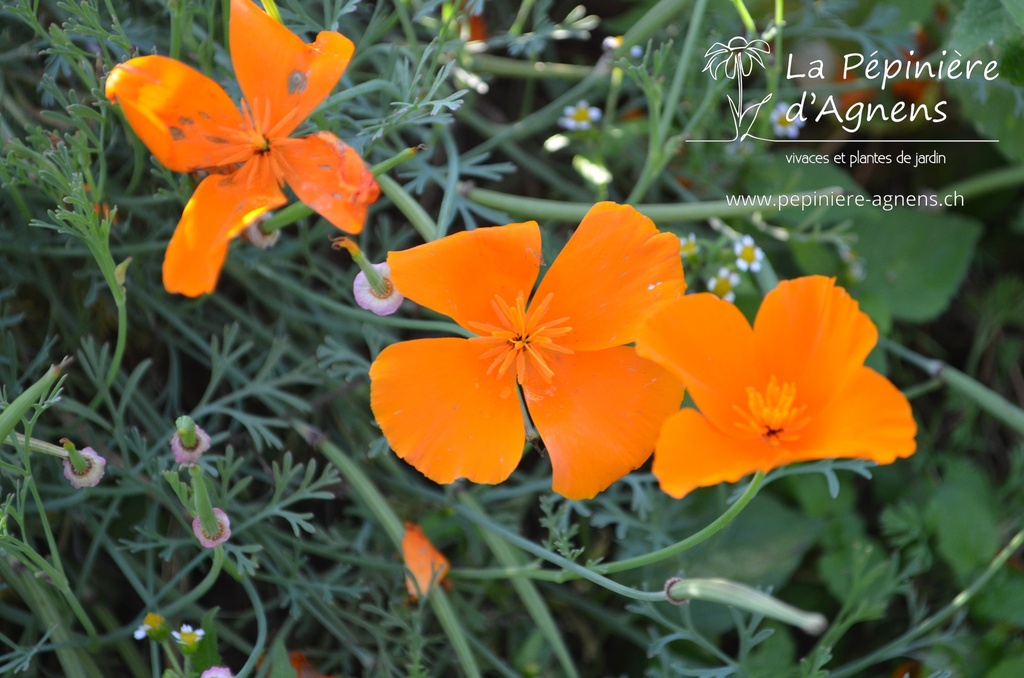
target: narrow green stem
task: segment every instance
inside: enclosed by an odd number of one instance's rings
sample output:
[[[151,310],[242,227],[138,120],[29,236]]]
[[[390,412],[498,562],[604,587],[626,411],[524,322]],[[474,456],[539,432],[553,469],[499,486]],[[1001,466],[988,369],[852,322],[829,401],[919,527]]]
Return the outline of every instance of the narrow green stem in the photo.
[[[512,216],[555,221],[579,222],[593,205],[589,203],[576,203],[550,200],[527,198],[484,189],[473,188],[466,191],[466,197],[473,202],[504,211]],[[686,203],[633,205],[636,209],[656,222],[662,221],[669,222],[703,221],[713,217],[723,218],[778,211],[776,207],[733,204],[723,200]],[[843,188],[830,188],[817,191],[807,192],[805,195],[842,194]],[[805,194],[797,193],[786,196],[800,196]]]
[[[292,422],[293,429],[301,435],[309,445],[321,453],[337,468],[383,528],[395,548],[400,550],[404,534],[404,526],[383,496],[363,470],[338,447],[326,440],[322,433],[300,422]],[[448,637],[463,673],[472,678],[482,675],[466,638],[465,632],[443,589],[436,587],[427,598],[438,620]]]
[[[922,369],[932,377],[940,379],[949,387],[967,397],[988,413],[1019,433],[1024,435],[1024,411],[1000,395],[980,383],[971,377],[939,360],[929,359],[914,352],[885,337],[881,337],[878,342],[888,351],[904,359]]]
[[[688,31],[668,93],[663,102],[658,116],[653,116],[651,121],[653,132],[649,149],[639,180],[635,184],[627,199],[630,204],[642,199],[675,152],[677,144],[667,144],[668,136],[680,102],[698,37],[702,34],[701,25],[707,4],[707,0],[698,0],[691,15]],[[657,106],[648,106],[653,111]]]
[[[511,583],[534,621],[538,630],[546,639],[561,664],[564,676],[578,676],[574,663],[548,607],[531,581],[523,577],[512,577]],[[515,568],[519,563],[519,556],[506,541],[486,531],[481,531],[481,535],[499,563],[506,568]],[[463,503],[481,514],[485,511],[472,496],[467,494],[462,497]]]
[[[283,19],[277,6],[275,0],[262,0],[262,3],[268,15],[272,17],[276,22],[283,24]]]
[[[526,22],[529,16],[531,10],[534,4],[535,0],[524,0],[521,4],[516,17],[511,27],[509,28],[508,33],[513,36],[517,36],[521,35]]]
[[[460,57],[460,63],[466,70],[478,74],[483,74],[524,79],[542,79],[582,80],[593,73],[594,67],[560,63],[529,61],[480,53],[482,54],[466,54]]]
[[[181,0],[171,0],[168,4],[169,10],[171,14],[171,31],[169,53],[171,59],[179,60],[181,55],[181,48],[184,14],[181,7]]]
[[[986,569],[971,585],[956,595],[948,605],[889,643],[860,659],[840,667],[829,673],[830,678],[845,678],[849,676],[863,675],[863,671],[870,666],[900,656],[909,644],[953,618],[955,614],[966,606],[971,600],[1024,544],[1024,529],[1014,535],[1003,549],[995,556]]]
[[[733,3],[744,25],[745,29],[749,35],[753,35],[757,33],[756,26],[752,18],[743,1],[744,0],[732,0]]]
[[[266,615],[259,594],[251,580],[247,578],[240,580],[241,584],[252,605],[257,624],[257,638],[249,657],[242,669],[238,672],[237,677],[242,678],[248,676],[256,668],[256,664],[263,658],[267,639],[268,627]]]
[[[418,201],[405,191],[399,183],[385,174],[377,178],[381,190],[406,217],[426,242],[432,241],[437,231],[437,226]]]
[[[694,579],[680,578],[668,583],[665,594],[671,601],[682,602],[691,598],[732,606],[770,617],[800,628],[810,634],[820,634],[828,626],[825,617],[819,613],[809,613],[794,607],[756,589],[724,579]]]
[[[1017,186],[1024,183],[1024,165],[1015,165],[987,172],[961,180],[949,185],[940,191],[940,201],[944,198],[951,197],[955,194],[963,196],[965,199],[972,198],[992,192]]]
[[[749,484],[740,497],[720,516],[714,521],[698,532],[689,537],[667,547],[643,555],[595,566],[594,569],[603,574],[610,574],[638,568],[676,556],[702,543],[730,524],[757,494],[765,478],[765,473],[760,471],[754,475]]]
[[[208,493],[203,472],[199,466],[194,465],[189,468],[189,472],[192,482],[194,508],[199,519],[203,530],[207,535],[220,535],[222,528],[213,510],[213,506]]]
[[[208,592],[217,580],[222,569],[227,564],[223,546],[218,546],[212,550],[212,564],[208,573],[199,583],[193,586],[184,594],[177,592],[177,582],[170,583],[154,597],[154,601],[161,601],[166,596],[174,592],[173,602],[160,607],[163,616],[170,617],[182,610],[192,605]]]

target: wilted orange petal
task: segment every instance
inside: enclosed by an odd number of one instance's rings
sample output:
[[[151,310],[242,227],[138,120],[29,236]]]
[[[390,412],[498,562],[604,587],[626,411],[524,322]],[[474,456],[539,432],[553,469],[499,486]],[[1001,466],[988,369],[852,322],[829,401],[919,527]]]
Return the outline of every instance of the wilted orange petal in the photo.
[[[181,62],[163,56],[144,56],[129,60],[115,67],[108,76],[105,85],[106,98],[120,105],[131,127],[159,162],[173,171],[186,172],[217,166],[238,150],[231,136],[243,134],[246,126],[238,109],[221,87],[215,81]]]
[[[313,665],[301,651],[294,650],[289,652],[289,661],[296,675],[296,678],[332,678],[319,673]]]
[[[574,330],[559,341],[561,345],[574,350],[596,350],[634,342],[638,326],[644,316],[664,302],[678,298],[685,289],[677,235],[659,232],[651,221],[630,206],[605,202],[594,205],[545,275],[536,295],[536,299],[544,299],[548,293],[553,294],[548,318],[568,317],[567,325]]]
[[[412,600],[418,600],[419,596],[427,594],[435,586],[443,580],[449,569],[449,562],[445,556],[437,550],[425,535],[420,527],[414,523],[406,522],[402,546],[403,559],[407,568],[406,584],[409,595]]]
[[[915,436],[917,428],[908,400],[890,381],[870,368],[861,367],[847,384],[823,410],[808,412],[811,418],[807,428],[800,432],[800,438],[785,451],[784,462],[832,458],[862,458],[885,464],[910,455],[916,450]]]
[[[244,96],[263,133],[274,138],[286,137],[309,115],[332,90],[345,70],[354,50],[354,45],[349,39],[336,32],[322,31],[313,44],[307,44],[248,0],[231,0],[230,47],[233,66]]]
[[[535,371],[523,386],[527,407],[550,457],[553,470],[553,491],[571,499],[591,498],[646,461],[653,450],[661,425],[670,414],[677,411],[682,399],[683,389],[678,380],[658,365],[638,357],[632,347],[614,347],[609,349],[568,354],[555,354],[551,363],[554,374],[549,384]]]
[[[857,302],[843,289],[835,286],[835,279],[819,276],[809,276],[782,282],[765,296],[754,324],[756,362],[762,373],[756,387],[766,382],[774,375],[781,382],[796,383],[799,401],[814,408],[824,407],[860,370],[866,357],[877,341],[877,330],[866,314],[860,311]]]
[[[264,160],[255,158],[237,172],[227,175],[213,174],[202,181],[187,204],[166,251],[163,267],[163,280],[167,291],[193,297],[214,291],[230,239],[260,215],[286,202]]]
[[[490,227],[461,232],[403,251],[390,252],[388,258],[393,283],[404,296],[422,305],[449,316],[468,330],[468,322],[499,323],[499,318],[491,305],[496,295],[513,305],[519,291],[528,296],[535,283],[542,259],[540,230],[535,221],[496,227]]]
[[[465,339],[440,338],[400,342],[384,349],[371,366],[371,409],[390,445],[397,455],[436,483],[450,483],[463,476],[476,483],[497,483],[506,479],[518,464],[526,440],[514,374],[502,379],[484,373],[489,362],[480,359],[481,347]]]
[[[714,485],[723,482],[734,482],[749,474],[759,470],[768,470],[777,466],[777,448],[762,443],[723,434],[696,410],[686,408],[669,417],[662,429],[655,452],[652,471],[659,481],[662,491],[679,499],[698,487]]]
[[[637,353],[665,367],[682,380],[700,411],[724,432],[744,436],[734,424],[739,418],[734,406],[745,408],[748,400],[747,387],[752,386],[754,342],[753,332],[744,316],[734,305],[707,292],[687,296],[668,304],[650,317],[641,328],[636,341]]]
[[[368,206],[379,197],[380,191],[375,179],[358,154],[331,133],[322,131],[299,139],[289,138],[271,141],[271,153],[283,173],[285,180],[301,201],[315,210],[338,228],[349,233],[359,233],[363,228]]]

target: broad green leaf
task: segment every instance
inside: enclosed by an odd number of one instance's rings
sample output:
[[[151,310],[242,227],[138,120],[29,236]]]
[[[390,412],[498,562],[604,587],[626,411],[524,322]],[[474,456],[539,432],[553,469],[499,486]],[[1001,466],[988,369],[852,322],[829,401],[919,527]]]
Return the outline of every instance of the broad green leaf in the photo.
[[[862,292],[871,292],[886,302],[893,317],[918,322],[931,320],[943,312],[963,280],[981,232],[981,226],[972,219],[955,214],[896,208],[889,212],[872,209],[863,209],[853,228],[859,237],[858,254],[866,261],[866,278],[853,292],[856,297]]]
[[[1005,659],[985,674],[984,678],[1018,678],[1024,675],[1024,655]]]
[[[996,149],[1011,160],[1024,161],[1024,116],[1019,89],[1011,86],[1008,80],[999,79],[991,82],[980,83],[973,81],[947,81],[947,88],[961,108],[964,120],[972,121],[980,137],[988,139],[997,139]]]
[[[1024,627],[1024,572],[1012,569],[1008,569],[999,573],[979,594],[975,601],[971,605],[972,614],[994,623],[1002,623],[1017,627]]]
[[[986,477],[968,461],[949,464],[942,485],[932,497],[927,508],[926,519],[930,532],[936,537],[938,554],[962,578],[967,578],[973,571],[989,562],[999,547],[999,538],[997,530],[997,516],[991,503],[992,487]]]
[[[959,51],[963,58],[969,57],[979,48],[992,43],[1000,43],[1006,38],[1016,34],[1020,29],[1019,25],[1015,24],[1014,17],[1018,12],[1009,13],[1005,5],[1012,4],[1017,0],[1009,0],[1005,3],[1000,0],[967,0],[962,11],[958,12],[947,46],[947,58],[955,57],[954,50]]]

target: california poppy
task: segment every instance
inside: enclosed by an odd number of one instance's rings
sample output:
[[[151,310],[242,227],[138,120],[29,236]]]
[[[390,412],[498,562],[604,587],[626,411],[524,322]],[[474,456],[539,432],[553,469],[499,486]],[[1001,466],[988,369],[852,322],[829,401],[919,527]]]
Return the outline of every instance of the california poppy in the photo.
[[[554,491],[573,499],[592,497],[650,457],[661,421],[679,406],[683,391],[677,380],[629,347],[645,314],[665,301],[676,299],[685,289],[677,236],[659,232],[651,221],[628,206],[605,202],[591,208],[528,302],[541,266],[541,235],[535,221],[458,233],[405,251],[389,253],[392,284],[407,298],[444,314],[477,336],[470,338],[431,338],[403,342],[384,348],[371,367],[371,407],[394,452],[435,482],[448,483],[462,477],[478,483],[499,483],[518,465],[526,437],[517,384],[522,387],[526,408],[551,458]]]
[[[830,278],[813,276],[783,282],[765,296],[752,328],[736,306],[708,293],[687,296],[663,307],[638,331],[637,352],[665,367],[682,380],[698,409],[685,408],[666,420],[658,440],[652,469],[664,491],[678,499],[697,487],[735,481],[754,471],[765,471],[793,462],[830,458],[862,458],[885,464],[914,453],[916,427],[908,400],[886,378],[864,365],[864,360],[877,341],[877,329],[852,298]]]
[[[435,548],[417,524],[406,521],[402,545],[402,555],[407,570],[406,585],[410,598],[415,601],[422,595],[427,595],[433,586],[440,584],[450,568],[448,559]]]
[[[139,56],[113,68],[104,86],[107,99],[120,105],[130,126],[158,160],[170,170],[182,172],[209,171],[188,202],[166,252],[162,273],[166,290],[195,297],[213,291],[231,239],[261,215],[288,202],[280,188],[286,182],[297,196],[338,228],[351,233],[361,232],[368,205],[378,198],[380,188],[356,152],[327,131],[299,138],[288,137],[331,91],[346,68],[354,49],[353,42],[336,32],[321,31],[313,44],[307,44],[248,0],[231,0],[230,51],[243,96],[241,112],[218,83],[181,62],[162,56]]]

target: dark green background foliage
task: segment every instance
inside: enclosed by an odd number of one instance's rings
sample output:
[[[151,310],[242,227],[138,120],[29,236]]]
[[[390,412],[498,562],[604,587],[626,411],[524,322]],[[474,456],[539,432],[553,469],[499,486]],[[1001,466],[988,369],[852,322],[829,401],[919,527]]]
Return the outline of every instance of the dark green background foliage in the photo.
[[[375,165],[421,143],[425,149],[394,169],[358,240],[371,260],[459,229],[534,218],[541,222],[550,263],[586,205],[604,199],[665,207],[659,228],[700,237],[701,253],[683,261],[692,291],[732,260],[731,240],[742,232],[754,235],[780,278],[826,272],[848,287],[891,342],[961,369],[967,381],[935,379],[910,362],[878,349],[870,360],[910,394],[920,428],[917,455],[888,467],[823,463],[779,471],[731,525],[695,549],[644,567],[607,575],[633,590],[658,591],[669,576],[722,577],[769,590],[792,605],[826,614],[831,627],[817,638],[775,621],[700,600],[681,606],[632,600],[543,562],[557,554],[588,567],[645,554],[693,535],[720,515],[737,488],[716,486],[676,501],[661,493],[647,466],[588,502],[550,496],[550,463],[531,446],[511,480],[497,487],[436,486],[390,453],[369,412],[367,367],[381,348],[399,339],[448,332],[444,320],[408,302],[397,315],[381,319],[357,308],[350,296],[355,265],[328,240],[338,232],[318,217],[298,219],[271,251],[234,243],[216,293],[196,301],[166,294],[160,283],[161,255],[197,179],[160,168],[101,93],[112,66],[136,54],[173,53],[238,93],[225,44],[224,2],[4,0],[0,8],[0,381],[7,404],[65,356],[74,357],[58,390],[43,396],[15,431],[54,444],[63,436],[106,455],[108,473],[98,488],[72,490],[55,458],[29,453],[12,435],[0,449],[0,671],[42,676],[151,676],[165,666],[157,645],[130,637],[146,611],[159,611],[174,626],[206,620],[207,646],[234,669],[288,676],[284,648],[303,650],[323,673],[350,676],[473,674],[563,676],[886,676],[899,674],[1004,678],[1024,673],[1024,558],[1018,552],[990,567],[1024,517],[1024,462],[1019,407],[1024,397],[1024,203],[1021,199],[1024,99],[1019,68],[1024,15],[1014,0],[785,3],[785,49],[900,55],[900,49],[958,50],[966,57],[1005,60],[1005,78],[935,83],[922,96],[948,100],[944,125],[872,123],[853,136],[828,119],[805,127],[806,144],[683,144],[684,139],[728,139],[727,83],[700,73],[707,45],[745,32],[735,3],[673,0],[598,3],[582,11],[565,2],[474,2],[490,32],[486,51],[467,47],[465,16],[448,2],[281,1],[285,24],[307,39],[326,27],[354,39],[356,55],[337,89],[300,130],[330,129]],[[223,568],[197,544],[175,486],[169,442],[177,415],[188,413],[213,436],[214,449],[201,460],[212,494],[233,520]],[[726,195],[830,188],[870,194],[961,193],[965,206],[943,211],[867,208],[772,211],[723,210]],[[426,604],[408,601],[393,532],[397,520],[416,520],[452,562],[452,589]],[[872,152],[943,152],[947,162],[911,171],[894,165],[803,167],[785,162],[786,151],[833,153],[854,148]],[[770,60],[766,73],[749,78],[745,99],[797,100],[803,86]],[[606,110],[598,128],[553,140],[563,108],[583,99]],[[743,275],[736,303],[752,315],[768,277]],[[298,432],[311,425],[363,473],[358,477]],[[822,83],[822,93],[868,89],[885,104],[899,96],[870,82]],[[759,32],[772,25],[774,3],[758,0],[747,6]],[[620,55],[602,55],[602,37],[626,34]],[[936,137],[1001,140],[999,144],[927,144]]]

